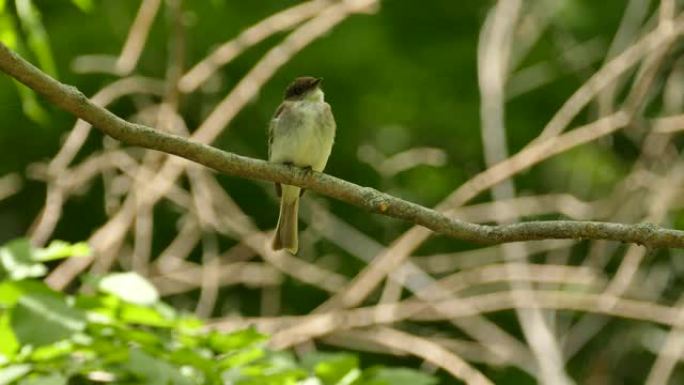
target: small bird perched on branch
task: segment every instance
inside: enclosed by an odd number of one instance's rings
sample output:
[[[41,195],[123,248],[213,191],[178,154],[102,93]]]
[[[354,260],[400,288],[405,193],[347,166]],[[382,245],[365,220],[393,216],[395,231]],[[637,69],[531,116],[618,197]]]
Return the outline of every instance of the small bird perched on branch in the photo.
[[[320,86],[322,79],[311,77],[298,77],[286,88],[284,100],[277,109],[271,121],[269,129],[269,158],[271,162],[311,169],[320,172],[324,170],[332,149],[336,128],[336,124],[329,104],[325,102],[323,92]],[[300,187],[276,184],[276,190],[281,199],[278,223],[272,245],[274,250],[285,249],[296,255],[298,248],[298,205],[300,196],[303,192]]]

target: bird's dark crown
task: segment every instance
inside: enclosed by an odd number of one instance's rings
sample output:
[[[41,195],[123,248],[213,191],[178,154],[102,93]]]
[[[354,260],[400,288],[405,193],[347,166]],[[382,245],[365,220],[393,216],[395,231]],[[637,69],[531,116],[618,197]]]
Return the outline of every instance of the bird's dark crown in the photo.
[[[296,99],[300,98],[308,92],[317,88],[320,84],[323,78],[318,78],[306,76],[296,78],[287,88],[285,92],[285,99]]]

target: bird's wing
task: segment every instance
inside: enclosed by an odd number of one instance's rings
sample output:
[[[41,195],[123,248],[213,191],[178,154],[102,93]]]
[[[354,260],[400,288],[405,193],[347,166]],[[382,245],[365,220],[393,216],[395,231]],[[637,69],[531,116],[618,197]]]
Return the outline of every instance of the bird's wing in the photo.
[[[270,122],[268,130],[268,157],[270,161],[272,153],[272,146],[274,138],[275,133],[274,132],[279,121],[283,116],[286,110],[286,106],[287,102],[283,102],[276,110]],[[282,194],[282,189],[280,183],[274,183],[277,196],[280,197]]]
[[[327,124],[325,125],[331,127],[331,128],[333,132],[333,138],[336,131],[336,124],[333,113],[332,112],[331,106],[327,103],[325,103],[324,116],[324,122]]]
[[[271,157],[271,149],[274,137],[274,132],[275,126],[278,122],[278,121],[286,107],[286,101],[280,104],[270,122],[268,130],[268,154],[269,160]]]

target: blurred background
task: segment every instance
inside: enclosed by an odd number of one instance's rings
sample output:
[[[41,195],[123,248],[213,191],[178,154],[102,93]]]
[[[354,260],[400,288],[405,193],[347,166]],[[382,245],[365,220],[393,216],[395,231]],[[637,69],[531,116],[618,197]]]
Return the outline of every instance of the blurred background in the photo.
[[[0,1],[0,40],[61,81],[72,84],[117,115],[246,156],[266,159],[267,125],[289,82],[299,75],[323,76],[327,101],[332,105],[338,127],[336,144],[325,172],[477,223],[505,223],[533,219],[579,219],[627,223],[650,222],[676,229],[684,224],[682,192],[684,166],[679,155],[684,124],[683,2],[676,0],[573,0],[425,1],[327,0],[193,1],[171,0],[113,1]],[[270,251],[269,240],[277,219],[278,203],[272,184],[222,176],[194,164],[112,141],[2,75],[0,87],[0,242],[26,235],[39,247],[52,239],[90,242],[95,257],[55,263],[46,281],[54,288],[76,292],[86,276],[133,270],[149,278],[171,305],[206,318],[222,331],[252,325],[273,335],[273,346],[304,351],[345,348],[361,352],[365,361],[420,367],[452,382],[448,373],[386,341],[409,336],[449,350],[475,366],[496,384],[663,384],[684,382],[680,361],[684,344],[679,328],[683,266],[681,250],[656,250],[604,241],[541,241],[486,247],[441,236],[307,192],[300,213],[300,251],[297,256]],[[336,309],[346,316],[323,326],[304,322]]]

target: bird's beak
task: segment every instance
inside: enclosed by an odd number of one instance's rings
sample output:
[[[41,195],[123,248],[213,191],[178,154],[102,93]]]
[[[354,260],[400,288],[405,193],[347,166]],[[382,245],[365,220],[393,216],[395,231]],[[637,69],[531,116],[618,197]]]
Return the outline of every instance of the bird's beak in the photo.
[[[314,85],[315,87],[320,86],[320,85],[323,80],[323,78],[317,78],[314,83]]]

